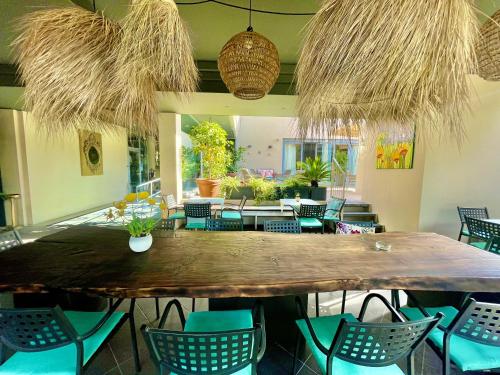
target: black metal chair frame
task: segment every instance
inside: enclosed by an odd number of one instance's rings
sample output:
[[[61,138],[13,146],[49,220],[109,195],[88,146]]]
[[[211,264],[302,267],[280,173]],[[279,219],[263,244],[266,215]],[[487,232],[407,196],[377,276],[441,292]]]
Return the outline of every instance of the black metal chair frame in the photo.
[[[0,234],[0,251],[3,251],[14,248],[18,246],[22,245],[22,240],[18,232],[14,229],[7,229],[9,230],[1,231]]]
[[[133,350],[137,351],[137,344],[135,336],[135,327],[133,318],[130,318],[130,313],[125,313],[98,349],[84,365],[84,352],[83,341],[95,334],[106,322],[116,310],[123,300],[119,298],[94,327],[83,335],[78,334],[60,307],[50,308],[4,309],[0,309],[0,367],[6,360],[6,349],[23,352],[37,352],[54,349],[67,345],[75,344],[77,353],[76,362],[76,375],[80,375],[96,357],[128,318],[134,333],[132,340]],[[38,340],[38,346],[30,347],[27,342],[33,342]],[[24,333],[19,335],[19,329]],[[49,323],[55,322],[54,326]],[[4,319],[1,315],[6,315]]]
[[[245,195],[243,195],[238,206],[234,205],[226,205],[221,209],[220,214],[222,218],[222,213],[225,211],[239,211],[241,219],[241,230],[243,230],[243,212],[245,204],[246,204],[247,198]]]
[[[295,220],[266,220],[264,223],[264,231],[268,232],[283,233],[290,233],[301,234],[301,227],[299,222]]]
[[[491,240],[495,236],[500,236],[500,224],[489,222],[482,219],[477,219],[473,217],[465,216],[465,219],[470,236],[470,238],[476,238],[481,239],[487,241]]]
[[[325,347],[319,340],[314,331],[312,324],[300,299],[296,297],[296,302],[299,316],[305,321],[313,341],[320,351],[327,356],[326,375],[332,375],[331,368],[333,358],[337,357],[345,361],[364,366],[380,367],[394,364],[401,358],[406,356],[408,375],[415,374],[414,354],[417,348],[422,344],[429,334],[439,323],[444,315],[438,314],[434,317],[428,317],[418,321],[406,321],[396,309],[380,294],[372,293],[365,298],[358,317],[359,322],[349,322],[343,318],[341,320],[333,340],[329,348]],[[357,355],[353,359],[353,344],[358,340],[351,338],[360,332],[363,333],[364,338],[362,343],[366,345],[368,336],[372,337],[371,343],[381,342],[376,339],[388,334],[387,339],[394,339],[395,341],[389,349],[393,349],[405,345],[404,352],[400,351],[397,355],[391,356],[387,349],[380,348],[380,354],[384,354],[384,358],[373,358],[378,356],[375,352],[364,355],[366,349],[370,350],[375,349],[375,345],[371,345],[369,349],[358,348]],[[374,298],[378,299],[388,308],[392,315],[394,323],[364,323],[363,319],[369,303]],[[420,329],[419,337],[409,342],[399,343],[395,340],[399,336],[396,329],[406,330],[410,333]],[[304,337],[299,333],[295,353],[293,374],[296,374],[297,360],[300,344],[300,339]]]
[[[457,206],[459,216],[461,223],[460,233],[459,234],[458,241],[461,241],[462,236],[468,236],[464,232],[465,226],[467,225],[465,216],[468,216],[477,219],[489,219],[489,215],[487,207],[473,208],[475,207],[463,207]],[[470,229],[467,227],[469,230],[470,235]]]
[[[305,204],[301,204],[298,212],[293,208],[293,212],[295,220],[300,220],[300,218],[314,218],[319,220],[322,224],[321,233],[324,234],[324,217],[326,209],[326,204],[311,205]]]
[[[167,218],[168,219],[160,219],[156,225],[154,229],[167,231],[171,230],[175,230],[175,219],[171,219]]]
[[[486,250],[495,254],[500,255],[500,236],[493,236],[488,242],[487,247],[486,245]]]
[[[254,323],[254,327],[250,329],[244,329],[229,331],[199,333],[179,331],[171,331],[163,328],[168,318],[171,308],[175,305],[180,320],[183,331],[186,322],[181,304],[178,300],[172,299],[167,305],[162,315],[157,329],[148,327],[144,325],[140,328],[152,359],[162,375],[172,371],[180,375],[191,375],[202,374],[221,375],[232,374],[251,364],[255,375],[257,364],[263,358],[266,348],[266,339],[264,311],[261,303],[257,302],[253,309]],[[208,368],[204,370],[199,367],[195,371],[191,370],[184,370],[171,364],[163,358],[160,358],[160,354],[153,341],[153,335],[164,335],[171,338],[178,337],[187,345],[194,346],[190,349],[186,348],[186,352],[193,350],[199,353],[194,342],[198,338],[203,338],[208,336],[216,340],[220,337],[226,337],[232,335],[237,337],[243,335],[249,335],[253,337],[253,343],[252,354],[249,360],[237,366],[227,369],[213,370]],[[174,350],[174,340],[170,340],[169,343]],[[207,359],[209,362],[211,357],[207,355]],[[231,350],[228,343],[229,348],[224,350]],[[211,367],[208,363],[206,367]]]
[[[243,230],[241,220],[235,219],[224,219],[207,219],[206,226],[206,231],[239,231]]]
[[[188,218],[204,218],[208,219],[212,218],[211,203],[184,203],[184,210],[186,218],[186,225],[189,223]],[[205,223],[205,229],[206,227],[206,221]]]
[[[475,342],[495,346],[500,346],[500,338],[496,340],[490,339],[482,339],[482,333],[490,327],[494,330],[496,334],[490,336],[500,337],[500,304],[479,302],[470,297],[473,293],[465,293],[462,299],[461,308],[457,315],[447,327],[440,324],[436,327],[444,332],[443,345],[443,351],[430,340],[426,341],[442,361],[442,375],[449,375],[451,367],[450,350],[450,341],[453,334]],[[409,298],[425,317],[431,316],[418,302],[414,295],[410,291],[405,291]],[[495,369],[483,369],[486,370],[497,370]],[[471,332],[476,334],[472,336]],[[476,326],[479,330],[475,330]]]

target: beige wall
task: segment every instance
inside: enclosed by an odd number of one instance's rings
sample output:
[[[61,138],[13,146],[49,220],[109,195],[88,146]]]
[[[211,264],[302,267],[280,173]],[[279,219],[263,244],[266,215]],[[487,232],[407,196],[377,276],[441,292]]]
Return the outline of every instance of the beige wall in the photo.
[[[467,138],[460,149],[454,142],[443,143],[430,148],[426,155],[421,207],[420,224],[420,229],[424,231],[434,231],[454,238],[458,237],[459,222],[456,207],[457,205],[478,207],[487,205],[493,217],[500,218],[500,82],[485,81],[474,75],[472,79],[472,84],[478,96],[473,102],[471,115],[466,119],[466,131]]]
[[[160,164],[161,190],[163,195],[173,194],[179,203],[182,198],[182,166],[181,162],[182,144],[181,115],[173,113],[160,113],[159,118],[159,142]]]
[[[424,149],[421,143],[416,143],[413,169],[406,170],[386,169],[376,169],[374,142],[369,144],[365,144],[360,151],[358,162],[357,191],[361,196],[362,200],[372,205],[372,211],[378,214],[379,222],[385,226],[386,231],[416,231],[418,227],[423,174],[424,168]]]
[[[242,165],[243,167],[257,169],[273,169],[278,173],[282,173],[282,160],[283,138],[295,138],[295,118],[285,117],[257,117],[241,116],[237,137],[237,146],[241,146],[247,148]]]
[[[15,185],[24,184],[30,188],[23,192],[23,206],[29,213],[24,224],[36,224],[55,220],[59,218],[105,205],[121,198],[127,192],[128,176],[128,148],[126,132],[122,130],[115,134],[102,134],[103,150],[103,175],[97,176],[81,176],[78,133],[73,132],[54,137],[40,132],[27,112],[10,111],[14,119],[14,126],[16,133],[16,149],[18,156],[17,161],[12,154],[3,161],[14,166],[14,162],[18,171],[17,182],[12,173],[6,183]]]

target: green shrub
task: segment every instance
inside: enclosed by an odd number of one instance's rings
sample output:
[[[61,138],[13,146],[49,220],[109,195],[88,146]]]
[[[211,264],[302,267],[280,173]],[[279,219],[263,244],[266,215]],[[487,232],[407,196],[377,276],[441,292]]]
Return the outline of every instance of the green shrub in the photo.
[[[251,187],[254,193],[256,203],[259,204],[264,201],[269,200],[276,200],[276,185],[274,181],[268,181],[261,178],[251,178],[248,182],[248,186]]]
[[[234,177],[226,176],[221,179],[220,188],[220,195],[225,198],[230,198],[231,195],[234,190],[238,191],[238,189],[241,185],[241,181],[238,177]]]
[[[193,179],[197,177],[200,171],[200,162],[199,158],[191,147],[182,146],[182,176],[184,180]]]

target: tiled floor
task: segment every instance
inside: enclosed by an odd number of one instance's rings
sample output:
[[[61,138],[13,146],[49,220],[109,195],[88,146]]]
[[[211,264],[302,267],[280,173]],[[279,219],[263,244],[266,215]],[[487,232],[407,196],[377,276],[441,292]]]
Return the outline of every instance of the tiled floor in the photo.
[[[112,375],[126,375],[135,373],[131,350],[129,326],[125,325],[115,336],[87,370],[86,374],[99,375],[107,374]],[[155,318],[154,299],[142,299],[137,302],[135,314],[139,348],[142,367],[141,374],[145,375],[158,374],[150,359],[139,331],[142,324],[154,326],[158,323]],[[259,365],[258,374],[269,375],[287,375],[292,373],[293,359],[293,354],[276,344],[267,348],[265,357]],[[416,354],[416,367],[418,375],[439,375],[441,363],[439,359],[430,348],[425,347]],[[339,293],[325,293],[320,295],[321,314],[331,314],[338,313],[339,307],[335,302],[340,298]],[[305,361],[300,361],[298,374],[303,375],[321,374],[310,353],[306,353]],[[385,308],[379,303],[375,302],[369,307],[367,319],[373,321],[382,321],[387,319]],[[365,295],[352,291],[346,310],[356,315],[359,311],[360,303]],[[166,328],[176,330],[180,329],[180,324],[174,312],[167,322]],[[191,299],[180,299],[186,318],[191,310]],[[197,299],[197,310],[206,310],[208,305],[207,299]],[[314,317],[314,297],[312,294],[309,304],[309,314]],[[129,302],[125,301],[120,309],[128,310]],[[166,305],[169,299],[161,299],[161,309]],[[459,370],[453,369],[452,374],[461,374]],[[404,370],[404,360],[400,365]]]

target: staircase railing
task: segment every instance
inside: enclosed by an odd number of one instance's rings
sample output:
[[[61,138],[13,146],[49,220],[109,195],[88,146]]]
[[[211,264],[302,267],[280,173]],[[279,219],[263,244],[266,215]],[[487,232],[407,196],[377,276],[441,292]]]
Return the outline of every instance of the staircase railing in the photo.
[[[155,196],[160,194],[161,192],[161,182],[160,184],[161,179],[159,178],[155,178],[157,179],[150,180],[136,186],[135,188],[135,192],[137,193],[143,191],[148,191],[150,195],[154,197]]]
[[[338,162],[335,157],[332,157],[331,172],[331,189],[330,196],[336,198],[345,199],[347,180],[348,176],[346,172]]]

